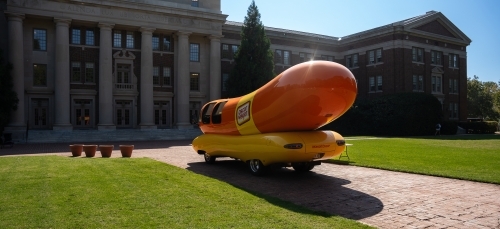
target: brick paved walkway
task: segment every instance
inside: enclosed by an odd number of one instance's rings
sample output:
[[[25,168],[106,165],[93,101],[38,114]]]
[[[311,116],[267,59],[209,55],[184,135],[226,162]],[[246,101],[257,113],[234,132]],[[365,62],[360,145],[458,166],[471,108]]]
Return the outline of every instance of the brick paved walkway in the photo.
[[[129,142],[120,144],[134,144],[136,148],[132,157],[147,157],[164,162],[210,177],[226,182],[246,190],[279,198],[315,210],[342,216],[381,228],[500,228],[500,185],[489,184],[395,172],[360,167],[329,164],[323,164],[314,168],[312,173],[297,174],[290,169],[278,169],[264,177],[253,177],[241,162],[229,159],[219,160],[213,166],[203,162],[203,157],[196,154],[189,145],[191,141],[150,141],[148,142]],[[67,144],[26,144],[16,145],[10,149],[0,149],[0,156],[52,154],[70,156]],[[120,157],[119,150],[115,150],[112,157]]]

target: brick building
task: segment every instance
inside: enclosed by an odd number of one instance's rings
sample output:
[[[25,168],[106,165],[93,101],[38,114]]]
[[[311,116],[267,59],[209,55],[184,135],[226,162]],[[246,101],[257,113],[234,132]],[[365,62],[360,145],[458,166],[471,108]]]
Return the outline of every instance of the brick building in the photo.
[[[47,0],[9,0],[0,2],[0,48],[6,50],[5,57],[13,66],[14,89],[20,98],[19,109],[12,113],[11,122],[4,132],[12,132],[15,139],[23,139],[26,128],[70,131],[80,129],[113,130],[117,128],[155,129],[160,128],[192,128],[192,120],[196,118],[202,105],[208,101],[224,97],[224,81],[229,75],[234,51],[238,48],[242,23],[226,21],[226,16],[220,10],[220,0],[155,0],[141,1],[131,0],[117,1],[69,0],[65,1]],[[275,55],[275,70],[277,74],[297,63],[314,59],[322,59],[343,64],[351,69],[358,81],[359,96],[369,98],[388,93],[415,91],[434,94],[442,103],[445,115],[451,119],[466,120],[466,48],[472,41],[441,13],[432,11],[419,16],[344,37],[334,37],[276,28],[265,28]]]
[[[266,28],[266,34],[271,41],[275,57],[275,70],[277,74],[298,63],[310,60],[325,60],[337,62],[347,67],[352,71],[358,82],[358,98],[373,98],[381,95],[402,92],[417,92],[430,93],[437,97],[443,106],[443,114],[446,119],[455,120],[467,120],[467,65],[466,48],[472,41],[440,12],[430,11],[425,14],[369,30],[343,37],[334,37],[276,28]],[[239,42],[242,23],[234,22],[226,22],[223,27],[221,62],[222,76],[223,80],[227,78],[233,65],[232,58],[232,51],[237,49]],[[222,90],[223,97],[225,88]]]

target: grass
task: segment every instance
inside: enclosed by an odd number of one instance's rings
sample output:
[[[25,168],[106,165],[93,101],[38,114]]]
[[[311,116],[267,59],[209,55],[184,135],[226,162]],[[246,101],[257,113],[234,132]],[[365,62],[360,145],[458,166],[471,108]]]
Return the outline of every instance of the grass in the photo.
[[[350,162],[346,162],[346,157],[341,160],[334,160],[334,163],[346,163],[354,165],[421,174],[455,178],[467,180],[491,183],[500,184],[500,135],[466,135],[444,136],[434,136],[417,138],[380,138],[358,137],[346,137],[346,143],[354,145],[348,148]]]
[[[311,211],[291,203],[249,192],[235,187],[229,184],[182,169],[146,158],[125,159],[121,158],[75,158],[54,156],[0,157],[0,228],[368,228],[368,226],[344,218]]]

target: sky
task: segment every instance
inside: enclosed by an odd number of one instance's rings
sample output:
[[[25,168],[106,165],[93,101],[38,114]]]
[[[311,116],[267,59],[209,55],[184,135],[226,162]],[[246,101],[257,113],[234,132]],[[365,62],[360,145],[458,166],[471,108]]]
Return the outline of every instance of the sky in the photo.
[[[479,76],[479,80],[484,82],[491,81],[500,83],[500,0],[363,0],[254,0],[261,15],[261,20],[264,26],[293,30],[330,36],[341,37],[371,29],[420,15],[432,10],[440,12],[446,17],[467,36],[473,41],[467,48],[467,77]],[[252,0],[221,0],[221,12],[229,16],[225,19],[229,21],[243,22]]]

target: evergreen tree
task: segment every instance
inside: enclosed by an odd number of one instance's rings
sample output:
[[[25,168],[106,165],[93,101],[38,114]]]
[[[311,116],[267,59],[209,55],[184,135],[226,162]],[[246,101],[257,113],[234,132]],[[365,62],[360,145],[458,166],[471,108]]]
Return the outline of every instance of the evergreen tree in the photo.
[[[274,77],[274,66],[273,53],[270,49],[270,42],[265,33],[264,27],[260,19],[260,14],[253,0],[247,11],[247,15],[245,18],[241,33],[241,43],[239,48],[234,57],[235,65],[226,84],[229,97],[238,97],[249,93],[259,88],[269,81]]]
[[[19,101],[16,93],[13,89],[13,80],[10,74],[12,67],[9,63],[4,63],[3,54],[3,50],[0,49],[0,133],[2,132],[4,127],[9,123],[10,119],[10,115],[11,111],[16,110]]]

